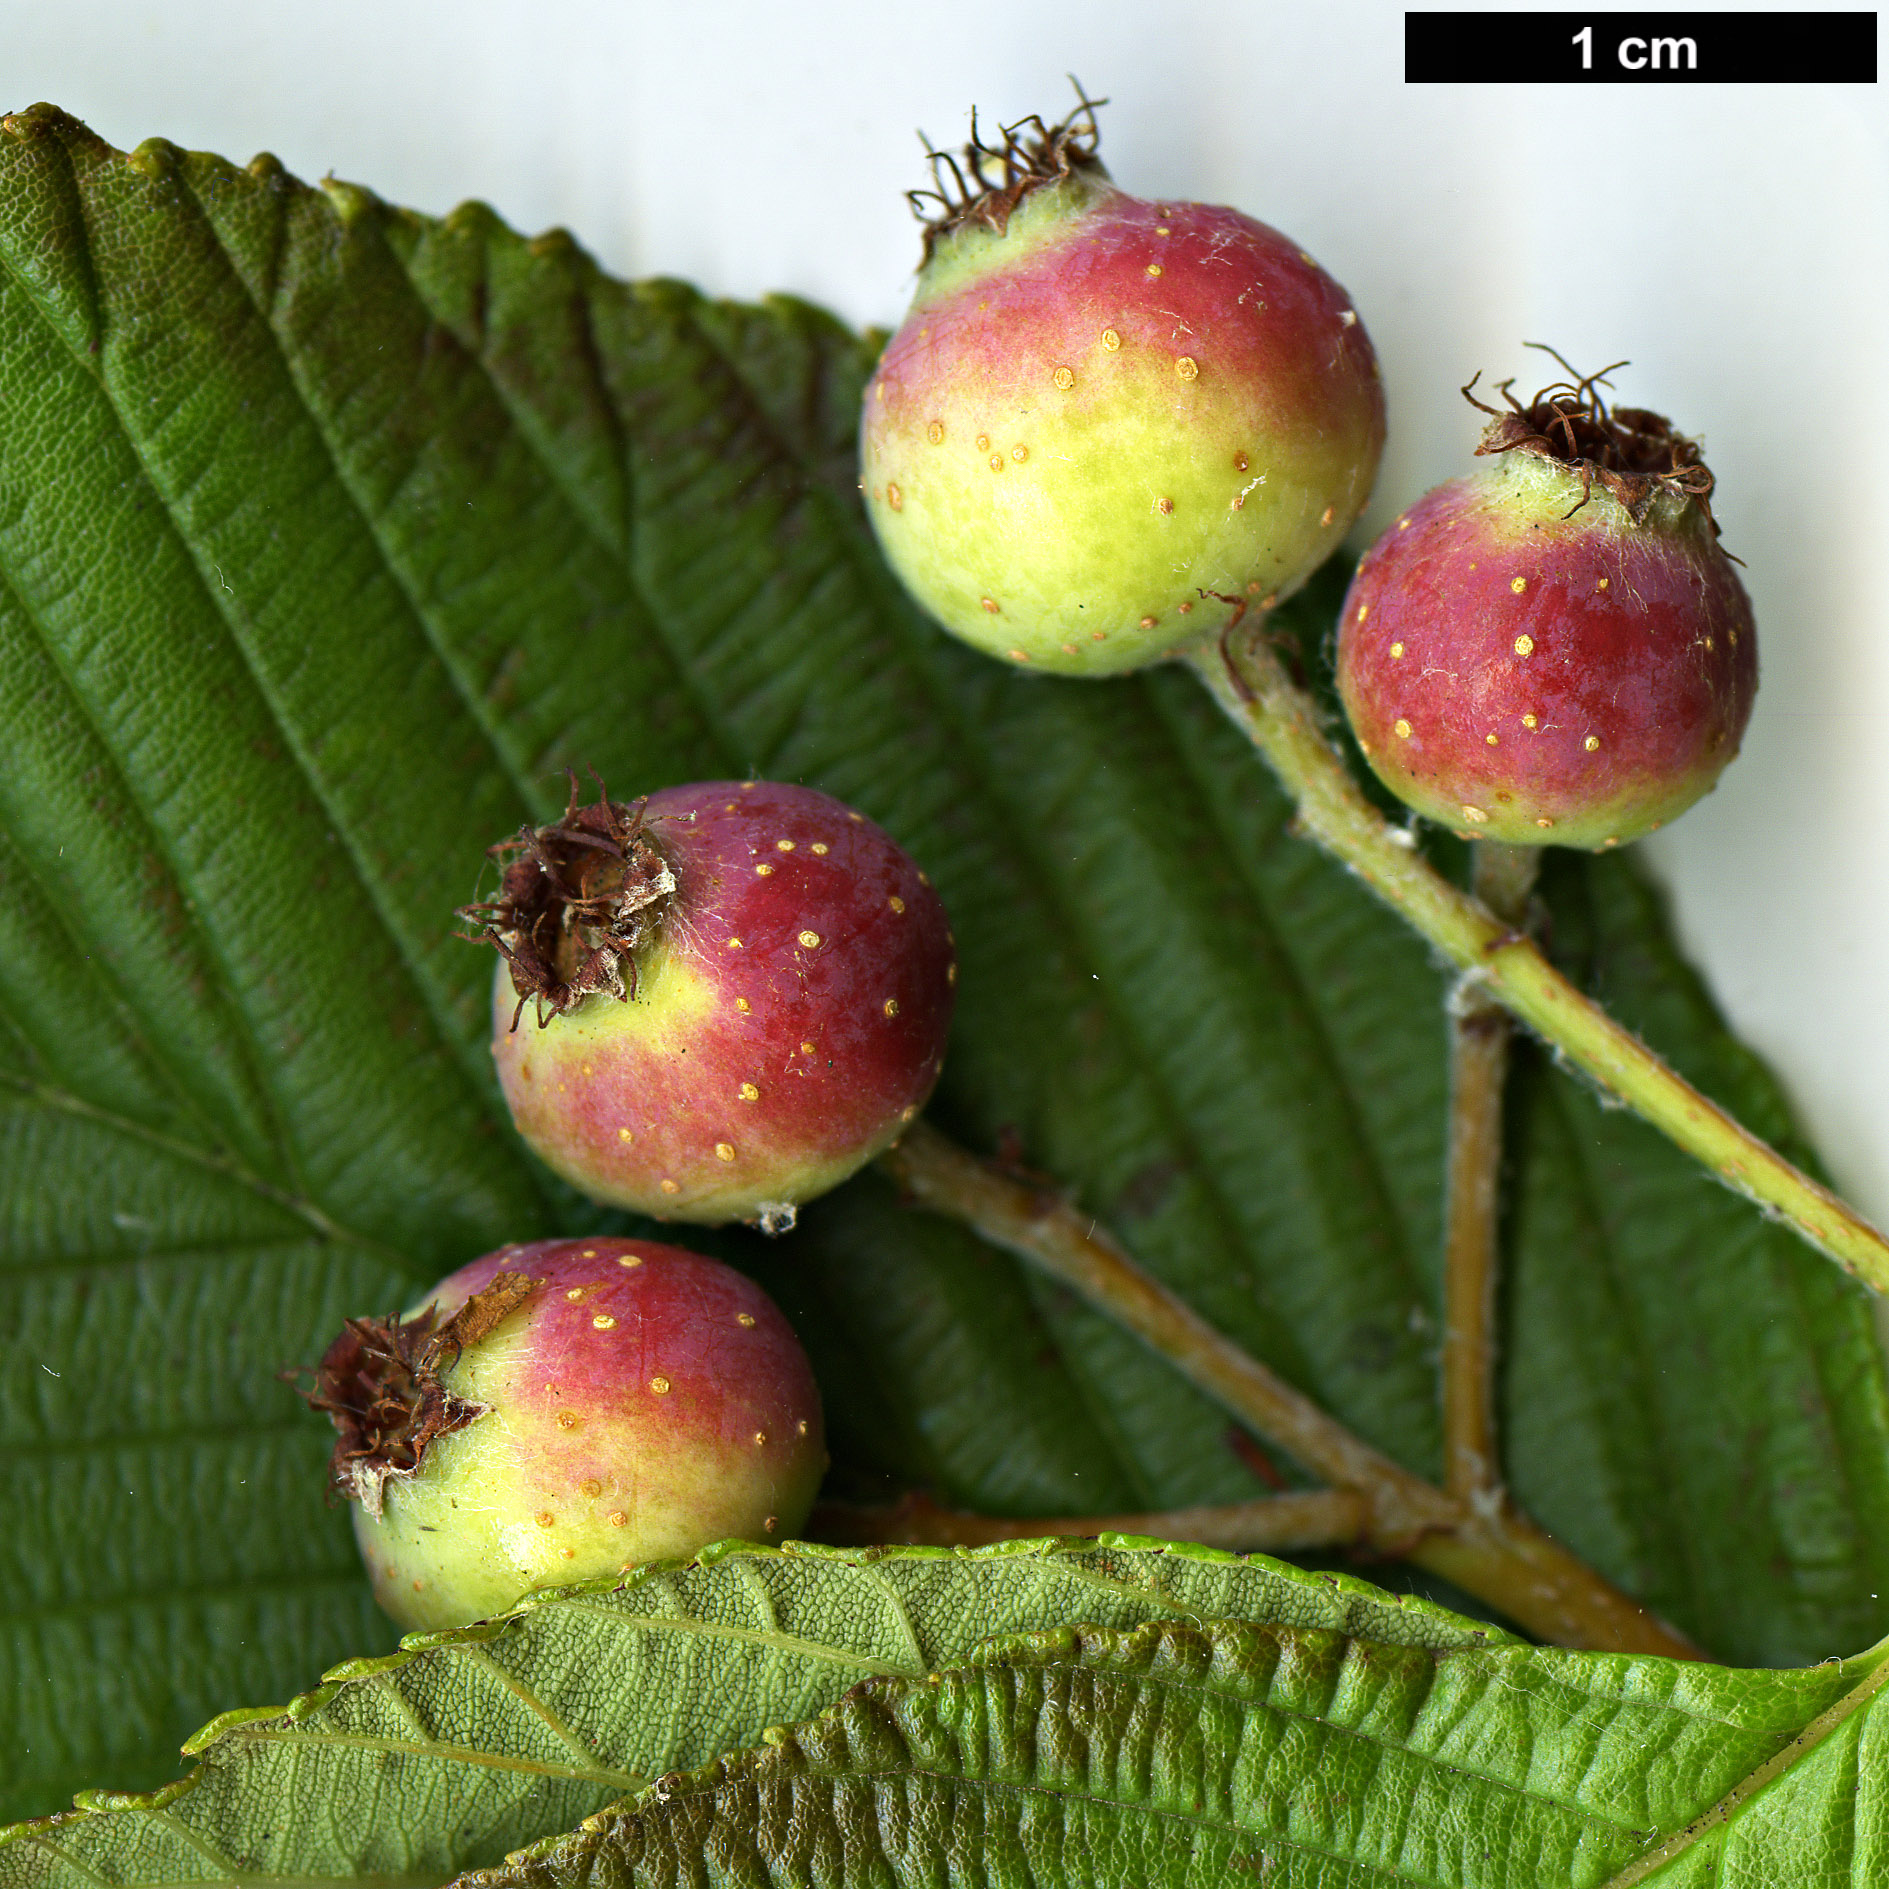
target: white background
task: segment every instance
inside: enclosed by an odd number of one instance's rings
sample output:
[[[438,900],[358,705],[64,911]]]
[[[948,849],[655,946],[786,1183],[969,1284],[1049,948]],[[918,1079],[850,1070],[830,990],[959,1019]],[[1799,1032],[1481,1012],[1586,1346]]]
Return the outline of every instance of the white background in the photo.
[[[1292,233],[1349,287],[1377,345],[1389,384],[1392,436],[1366,530],[1465,463],[1478,427],[1455,391],[1475,370],[1534,381],[1522,340],[1546,340],[1588,367],[1629,355],[1616,392],[1705,436],[1727,545],[1744,559],[1760,622],[1763,684],[1745,751],[1715,795],[1645,849],[1674,892],[1682,935],[1741,1032],[1777,1067],[1842,1186],[1878,1220],[1889,1218],[1889,244],[1889,108],[1878,86],[1405,86],[1401,10],[1378,0],[1086,0],[860,0],[788,5],[785,0],[318,0],[0,0],[0,108],[51,99],[123,147],[154,134],[242,161],[266,147],[306,178],[331,171],[430,212],[478,195],[524,230],[566,224],[614,271],[680,274],[731,297],[792,289],[861,322],[897,322],[917,247],[901,191],[922,181],[915,128],[956,143],[974,103],[993,121],[1067,106],[1069,71],[1112,102],[1103,117],[1105,155],[1118,182],[1138,194],[1228,201]]]

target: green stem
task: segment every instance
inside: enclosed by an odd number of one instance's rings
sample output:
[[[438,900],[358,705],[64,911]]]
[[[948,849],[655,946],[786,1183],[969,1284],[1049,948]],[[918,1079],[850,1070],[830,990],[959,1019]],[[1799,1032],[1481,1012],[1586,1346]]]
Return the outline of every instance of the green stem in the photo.
[[[1013,1519],[949,1510],[919,1495],[885,1508],[821,1504],[812,1518],[816,1539],[840,1543],[972,1546],[1045,1537],[1093,1537],[1105,1534],[1137,1535],[1168,1541],[1189,1541],[1234,1552],[1302,1552],[1356,1543],[1365,1531],[1369,1512],[1364,1498],[1352,1490],[1321,1489],[1290,1492],[1239,1503],[1124,1514]]]
[[[977,1158],[920,1120],[879,1161],[914,1203],[957,1219],[1068,1285],[1101,1312],[1136,1335],[1234,1416],[1338,1489],[1353,1491],[1363,1500],[1362,1544],[1439,1572],[1543,1638],[1565,1645],[1697,1659],[1697,1648],[1499,1500],[1467,1506],[1372,1447],[1201,1317],[1192,1307],[1140,1268],[1091,1216],[1077,1211],[1060,1195]]]
[[[1444,1257],[1444,1332],[1440,1370],[1447,1488],[1470,1503],[1492,1495],[1500,1488],[1500,1459],[1494,1403],[1499,1265],[1499,1191],[1510,1024],[1507,1013],[1478,984],[1466,979],[1451,1001],[1449,1122]],[[1496,916],[1519,931],[1526,928],[1527,909],[1539,866],[1539,850],[1480,840],[1472,846],[1474,891]]]
[[[1816,1183],[1697,1090],[1552,967],[1538,948],[1438,874],[1367,801],[1321,727],[1313,700],[1290,679],[1265,638],[1263,620],[1237,619],[1228,629],[1199,642],[1184,653],[1217,701],[1260,751],[1297,803],[1298,827],[1345,864],[1453,962],[1474,975],[1507,1010],[1732,1187],[1790,1225],[1800,1236],[1879,1293],[1889,1292],[1889,1241],[1835,1194]]]

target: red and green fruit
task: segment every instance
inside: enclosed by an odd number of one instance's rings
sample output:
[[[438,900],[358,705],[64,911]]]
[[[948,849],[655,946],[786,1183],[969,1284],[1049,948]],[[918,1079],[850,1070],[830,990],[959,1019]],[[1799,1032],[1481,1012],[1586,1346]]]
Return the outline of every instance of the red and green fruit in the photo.
[[[879,542],[905,585],[946,628],[985,651],[1042,670],[1098,676],[1160,660],[1200,632],[1204,597],[1286,595],[1337,547],[1368,496],[1384,437],[1384,403],[1373,349],[1346,293],[1288,237],[1227,207],[1137,200],[1112,185],[1080,115],[1051,131],[1007,132],[1002,150],[967,147],[963,194],[930,229],[914,305],[873,375],[862,424],[862,485]]]
[[[1673,819],[1709,790],[1737,751],[1757,689],[1757,648],[1751,605],[1710,513],[1711,475],[1690,443],[1656,413],[1604,406],[1587,379],[1496,416],[1478,449],[1491,463],[1429,493],[1395,521],[1363,558],[1341,614],[1337,662],[1339,689],[1358,744],[1383,783],[1424,817],[1482,839],[1598,848],[1630,841]]]
[[[820,1401],[809,1364],[789,1324],[760,1287],[721,1263],[665,1244],[600,1238],[508,1246],[451,1274],[401,1320],[351,1319],[320,1364],[310,1402],[331,1415],[340,1434],[330,1465],[334,1486],[349,1498],[377,1601],[406,1630],[432,1630],[498,1614],[531,1589],[588,1579],[654,1558],[688,1556],[717,1539],[785,1540],[803,1526],[825,1467]]]
[[[790,1226],[796,1206],[835,1186],[889,1145],[925,1104],[940,1070],[955,997],[956,960],[945,912],[927,877],[881,829],[831,797],[793,784],[711,782],[662,790],[632,807],[601,800],[548,825],[494,850],[509,859],[500,899],[467,911],[504,954],[494,994],[494,1050],[503,1091],[520,1134],[552,1168],[595,1199],[667,1219]]]

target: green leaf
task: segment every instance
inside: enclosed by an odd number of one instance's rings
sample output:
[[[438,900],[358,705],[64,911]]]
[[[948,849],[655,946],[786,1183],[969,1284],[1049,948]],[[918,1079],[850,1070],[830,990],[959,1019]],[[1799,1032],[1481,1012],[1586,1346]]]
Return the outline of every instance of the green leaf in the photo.
[[[978,1148],[1006,1132],[1205,1314],[1380,1446],[1433,1473],[1444,984],[1421,946],[1341,872],[1291,836],[1283,801],[1183,674],[1054,686],[984,664],[920,619],[880,564],[856,501],[850,436],[875,343],[798,302],[718,306],[678,283],[613,283],[565,236],[520,239],[478,205],[429,221],[358,191],[150,145],[128,157],[40,108],[0,130],[0,1319],[11,1341],[0,1356],[0,1677],[0,1816],[44,1812],[85,1783],[161,1784],[190,1725],[239,1701],[281,1697],[333,1659],[386,1650],[341,1516],[321,1506],[322,1431],[275,1374],[316,1356],[344,1314],[391,1310],[442,1272],[503,1241],[600,1224],[524,1154],[500,1115],[483,1044],[488,958],[450,936],[491,840],[562,805],[564,765],[595,766],[617,794],[750,771],[824,786],[885,823],[941,886],[961,944],[962,1006],[936,1116]],[[1882,1361],[1863,1296],[1642,1129],[1545,1066],[1517,1085],[1508,1467],[1517,1494],[1573,1546],[1725,1659],[1802,1662],[1871,1642],[1889,1625],[1889,1418]],[[928,1484],[945,1500],[1025,1516],[1235,1500],[1264,1489],[1219,1411],[1099,1317],[868,1177],[814,1207],[789,1241],[703,1240],[752,1270],[796,1318],[822,1375],[842,1493]],[[1626,861],[1568,861],[1552,875],[1556,946],[1651,1039],[1759,1128],[1789,1128],[1773,1083],[1727,1036]],[[1335,572],[1297,604],[1291,625],[1315,649],[1335,606]]]
[[[1159,1617],[1240,1614],[1438,1651],[1504,1641],[1506,1635],[1335,1575],[1312,1575],[1204,1550],[1114,1543],[1018,1544],[977,1552],[726,1549],[690,1566],[653,1566],[612,1592],[598,1586],[528,1605],[510,1620],[412,1640],[413,1651],[347,1664],[284,1711],[233,1713],[191,1741],[202,1762],[188,1783],[144,1799],[89,1793],[82,1814],[0,1834],[0,1889],[88,1889],[88,1885],[227,1881],[432,1883],[573,1823],[661,1775],[754,1740],[767,1725],[810,1716],[870,1676],[917,1676],[964,1659],[984,1637],[1077,1619],[1124,1627]]]
[[[1520,1648],[1440,1652],[1294,1626],[1159,1621],[1128,1632],[1076,1626],[985,1644],[966,1666],[921,1678],[873,1678],[812,1722],[769,1732],[766,1745],[660,1781],[634,1806],[598,1814],[570,1837],[463,1880],[464,1889],[622,1889],[683,1881],[804,1884],[810,1889],[990,1881],[1050,1886],[1131,1882],[1154,1889],[1257,1879],[1284,1889],[1340,1884],[1616,1889],[1635,1883],[1880,1882],[1882,1786],[1857,1760],[1884,1736],[1883,1655],[1786,1674],[1735,1673],[1665,1661]]]

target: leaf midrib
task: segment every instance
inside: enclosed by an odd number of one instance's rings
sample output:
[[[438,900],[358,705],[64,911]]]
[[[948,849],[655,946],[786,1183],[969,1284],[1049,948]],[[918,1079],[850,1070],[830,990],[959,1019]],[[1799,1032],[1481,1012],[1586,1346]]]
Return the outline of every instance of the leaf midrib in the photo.
[[[1607,1880],[1599,1889],[1631,1889],[1699,1843],[1729,1830],[1766,1789],[1807,1757],[1870,1703],[1889,1681],[1889,1658],[1881,1646],[1858,1658],[1876,1662],[1857,1686],[1831,1705],[1712,1805],[1659,1845]]]

